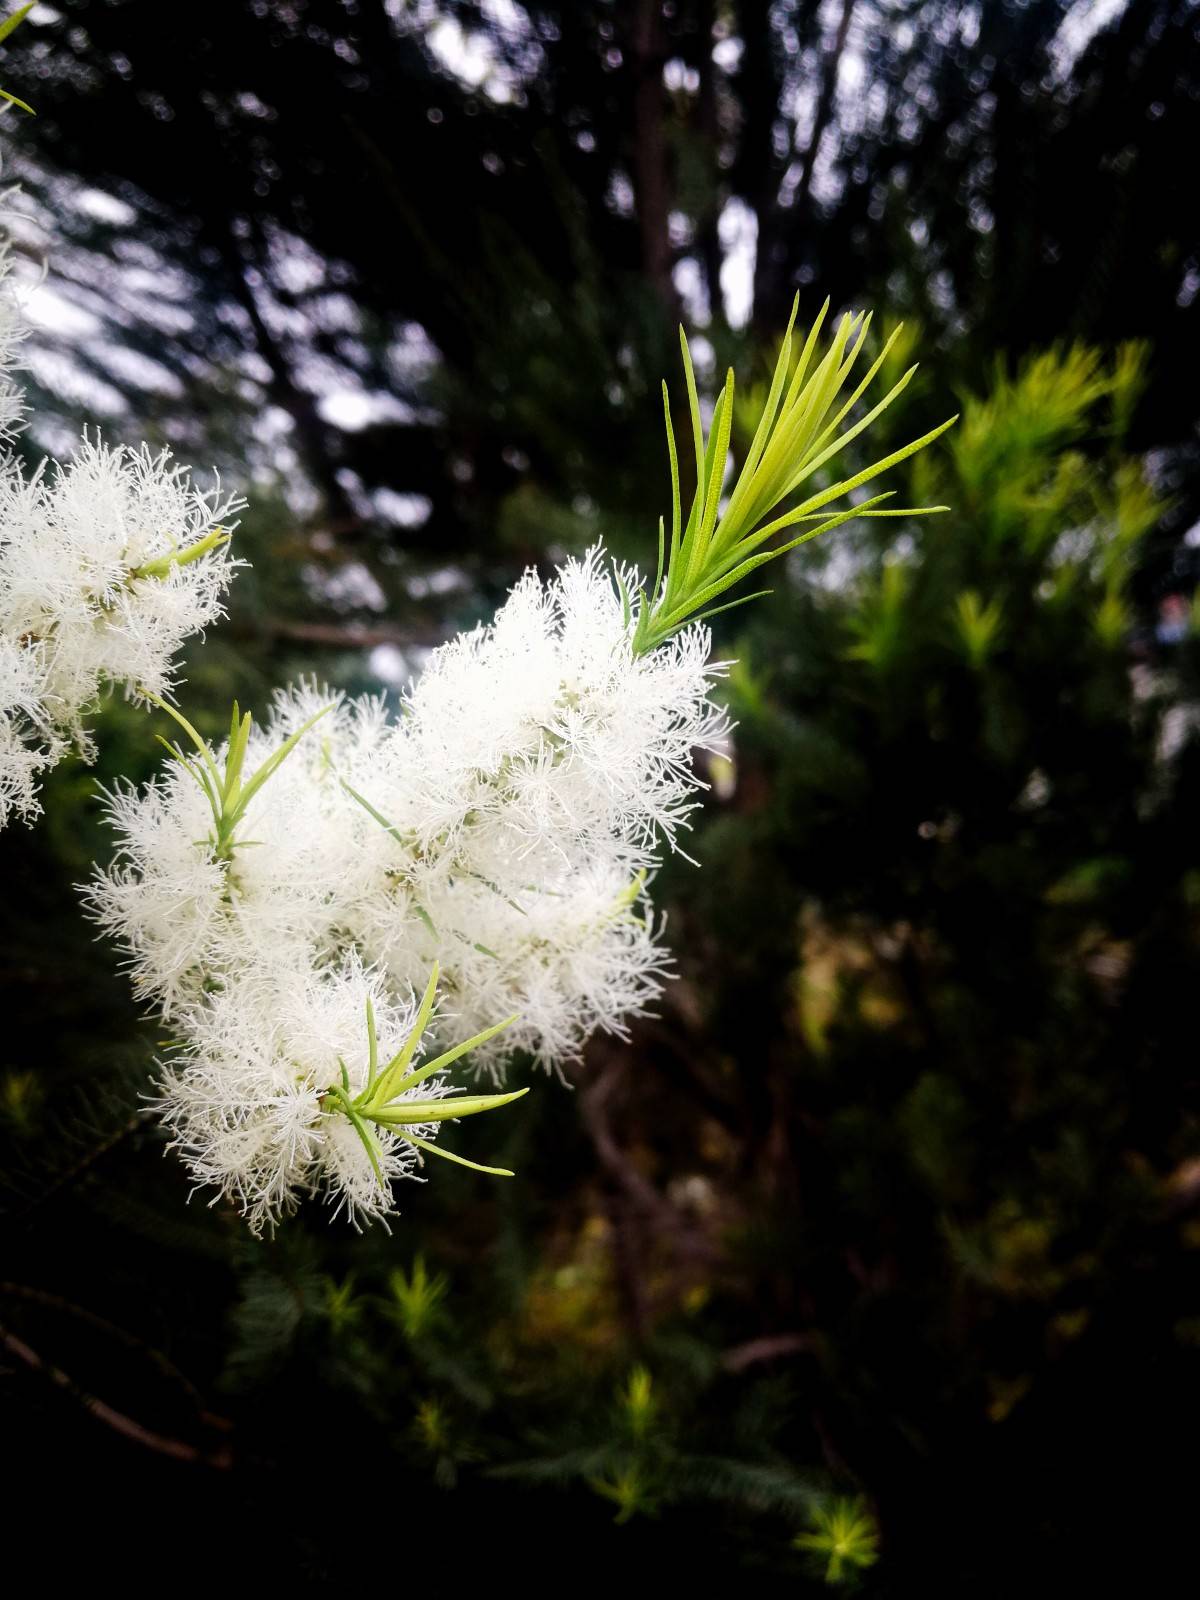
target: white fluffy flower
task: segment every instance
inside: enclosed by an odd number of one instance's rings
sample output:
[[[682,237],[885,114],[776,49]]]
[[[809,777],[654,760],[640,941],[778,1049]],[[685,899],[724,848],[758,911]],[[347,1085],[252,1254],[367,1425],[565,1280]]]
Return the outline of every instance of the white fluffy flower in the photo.
[[[66,464],[45,463],[28,479],[12,453],[0,457],[0,827],[12,813],[29,817],[37,811],[36,777],[73,746],[90,755],[83,720],[107,684],[160,695],[170,688],[175,658],[184,640],[222,615],[221,599],[234,566],[224,536],[242,502],[215,488],[201,492],[166,452],[110,446],[87,436]],[[0,248],[0,440],[9,437],[21,419],[21,394],[11,373],[23,327],[12,289],[7,249]]]
[[[374,1126],[372,1152],[329,1091],[344,1083],[352,1097],[366,1088],[369,1061],[366,1007],[370,1000],[382,1059],[400,1051],[417,1021],[414,1004],[391,1004],[377,981],[352,959],[340,969],[314,975],[266,967],[250,970],[183,1016],[187,1047],[163,1074],[156,1106],[196,1182],[235,1202],[256,1234],[293,1212],[304,1195],[321,1195],[355,1220],[380,1218],[392,1211],[391,1182],[416,1176],[422,1152],[404,1133],[428,1141],[436,1138],[440,1122],[418,1123],[401,1131]],[[398,1103],[441,1101],[451,1092],[445,1076],[438,1074],[402,1095]]]
[[[490,625],[461,636],[434,654],[396,722],[388,722],[378,701],[337,702],[252,799],[226,860],[212,847],[206,800],[191,775],[178,764],[143,791],[118,791],[109,809],[121,841],[117,860],[90,888],[94,912],[129,951],[137,988],[170,1015],[212,981],[270,957],[313,969],[354,949],[381,968],[399,995],[421,985],[435,958],[461,1024],[471,1032],[512,1011],[522,1020],[477,1063],[491,1066],[516,1047],[553,1066],[572,1060],[595,1028],[617,1031],[657,993],[664,967],[645,891],[645,876],[697,803],[692,751],[721,737],[727,723],[712,701],[707,631],[694,627],[645,657],[633,656],[618,594],[597,550],[583,562],[570,562],[549,586],[527,573]],[[279,696],[270,721],[250,734],[244,770],[251,774],[327,703],[313,686]]]
[[[634,655],[618,592],[598,546],[583,562],[568,561],[549,586],[527,572],[490,625],[462,635],[435,653],[408,699],[391,789],[397,806],[404,807],[423,846],[448,834],[488,837],[484,851],[513,852],[536,867],[556,857],[567,865],[618,849],[633,866],[648,864],[663,836],[670,841],[695,805],[694,750],[712,745],[724,731],[724,718],[709,700],[708,630],[693,626],[648,655]]]
[[[726,717],[713,703],[708,631],[695,626],[644,656],[635,655],[620,595],[599,549],[567,565],[547,584],[526,573],[490,625],[460,636],[435,653],[394,721],[378,700],[343,701],[307,684],[281,694],[263,728],[235,722],[225,747],[188,749],[145,789],[122,788],[109,797],[119,853],[88,889],[93,914],[126,948],[137,991],[170,1020],[186,1051],[166,1081],[161,1108],[198,1180],[237,1200],[255,1226],[289,1211],[303,1193],[329,1192],[360,1218],[381,1214],[387,1199],[353,1119],[327,1109],[341,1059],[356,1093],[362,1072],[361,1020],[367,992],[392,1036],[412,1023],[411,997],[439,969],[445,1010],[430,1021],[429,1037],[441,1048],[472,1034],[472,1067],[499,1076],[505,1057],[520,1050],[552,1070],[572,1061],[596,1028],[619,1034],[657,995],[668,964],[647,892],[648,875],[698,803],[692,752],[723,737]],[[385,1125],[380,1138],[384,1176],[410,1173],[413,1145]]]

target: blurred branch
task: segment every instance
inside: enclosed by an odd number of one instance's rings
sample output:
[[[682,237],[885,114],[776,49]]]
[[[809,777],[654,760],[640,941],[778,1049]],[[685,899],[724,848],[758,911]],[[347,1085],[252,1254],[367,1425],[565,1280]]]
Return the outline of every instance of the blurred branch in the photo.
[[[145,1122],[140,1110],[102,1141],[85,1152],[82,1157],[64,1171],[13,1218],[14,1222],[22,1222],[70,1187]]]
[[[735,1137],[743,1137],[744,1121],[736,1105],[713,1088],[704,1069],[706,1065],[717,1068],[717,1055],[701,1026],[689,1026],[676,1004],[672,1004],[670,1021],[652,1017],[641,1021],[638,1031],[646,1036],[662,1053],[655,1066],[670,1074],[672,1081],[708,1115]]]
[[[614,1137],[609,1118],[609,1104],[626,1076],[624,1056],[615,1049],[593,1079],[578,1093],[581,1120],[606,1178],[609,1217],[613,1232],[613,1253],[617,1281],[632,1336],[641,1342],[649,1330],[649,1305],[646,1286],[645,1258],[652,1245],[668,1243],[678,1257],[709,1262],[719,1257],[713,1243],[642,1175]]]
[[[147,1341],[92,1311],[55,1294],[26,1285],[10,1282],[0,1282],[0,1296],[24,1301],[61,1314],[88,1325],[129,1349],[140,1352],[160,1374],[181,1389],[196,1408],[199,1417],[205,1424],[226,1431],[231,1425],[228,1420],[209,1412],[200,1393],[188,1377],[161,1351]]]
[[[733,1347],[722,1354],[721,1363],[725,1370],[731,1373],[740,1373],[757,1364],[813,1350],[813,1342],[808,1336],[800,1334],[785,1334],[758,1338]]]
[[[643,268],[670,316],[677,316],[678,306],[673,280],[669,229],[670,195],[664,127],[663,71],[667,58],[661,0],[637,0],[631,31],[630,53],[633,69],[632,173],[642,246]]]
[[[823,138],[832,117],[841,60],[845,51],[856,0],[843,0],[833,44],[823,55],[820,88],[802,173],[795,195],[794,205],[802,226],[810,198],[815,165]]]
[[[0,1344],[16,1360],[67,1394],[95,1418],[113,1431],[151,1451],[186,1463],[227,1470],[232,1466],[233,1457],[230,1446],[224,1443],[211,1452],[181,1440],[154,1432],[86,1391],[68,1374],[46,1361],[20,1338],[0,1324]]]
[[[602,1167],[615,1184],[644,1215],[654,1220],[658,1227],[679,1228],[679,1219],[672,1206],[634,1166],[613,1137],[608,1118],[608,1105],[623,1076],[622,1062],[614,1055],[593,1081],[579,1093],[579,1104],[583,1123]]]
[[[268,639],[339,650],[370,650],[382,645],[392,645],[402,650],[435,648],[446,641],[446,629],[403,628],[385,624],[366,626],[296,620],[278,617],[265,617],[229,630],[235,637]]]

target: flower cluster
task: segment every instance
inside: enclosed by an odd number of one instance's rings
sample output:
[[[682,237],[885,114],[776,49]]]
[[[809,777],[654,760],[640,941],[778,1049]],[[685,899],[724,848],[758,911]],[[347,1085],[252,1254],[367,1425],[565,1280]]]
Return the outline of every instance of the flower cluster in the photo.
[[[238,1204],[255,1234],[292,1212],[304,1195],[325,1195],[355,1223],[387,1215],[393,1179],[413,1176],[424,1152],[484,1171],[509,1177],[504,1169],[482,1167],[433,1143],[442,1121],[497,1108],[527,1093],[464,1096],[452,1087],[444,1069],[476,1043],[473,1039],[420,1066],[421,1046],[436,995],[436,967],[420,1006],[390,1001],[380,980],[351,955],[339,967],[319,973],[263,967],[242,973],[180,1019],[187,1041],[160,1081],[157,1107],[197,1180]]]
[[[693,751],[723,737],[726,718],[712,703],[708,632],[698,626],[644,657],[634,655],[618,586],[597,549],[583,561],[568,561],[550,584],[527,572],[491,623],[454,639],[435,654],[394,720],[377,700],[331,701],[312,685],[280,695],[264,728],[235,715],[227,745],[214,752],[185,724],[192,745],[147,789],[120,788],[109,798],[120,854],[89,888],[94,914],[127,948],[137,990],[171,1020],[187,1049],[164,1086],[162,1108],[199,1179],[235,1196],[256,1223],[280,1215],[301,1191],[327,1187],[359,1215],[385,1208],[387,1184],[372,1183],[349,1122],[321,1100],[340,1057],[348,1062],[368,992],[380,1017],[398,1019],[435,964],[441,968],[443,1011],[429,1023],[433,1040],[474,1035],[474,1064],[498,1076],[504,1053],[522,1049],[549,1067],[571,1060],[596,1027],[618,1033],[657,993],[665,963],[644,888],[661,840],[672,840],[697,801]],[[413,1139],[391,1130],[381,1163],[385,1178],[413,1173]]]
[[[129,694],[166,692],[182,641],[221,615],[221,598],[235,564],[228,554],[228,528],[241,503],[220,490],[200,491],[166,451],[112,447],[89,437],[65,464],[46,463],[27,477],[10,445],[22,419],[23,395],[13,376],[24,327],[13,287],[8,249],[0,249],[0,828],[13,813],[29,818],[37,812],[37,777],[72,748],[91,754],[83,720],[105,685],[121,685]]]

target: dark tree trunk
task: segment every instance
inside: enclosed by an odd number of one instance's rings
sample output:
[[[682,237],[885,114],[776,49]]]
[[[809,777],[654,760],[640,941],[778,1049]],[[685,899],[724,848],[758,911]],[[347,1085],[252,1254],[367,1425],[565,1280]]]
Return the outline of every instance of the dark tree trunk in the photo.
[[[666,59],[665,37],[660,0],[637,0],[630,32],[630,49],[633,79],[632,176],[641,238],[643,269],[671,316],[677,315],[678,303],[672,277],[672,254],[669,234],[670,184],[664,116],[663,70]]]

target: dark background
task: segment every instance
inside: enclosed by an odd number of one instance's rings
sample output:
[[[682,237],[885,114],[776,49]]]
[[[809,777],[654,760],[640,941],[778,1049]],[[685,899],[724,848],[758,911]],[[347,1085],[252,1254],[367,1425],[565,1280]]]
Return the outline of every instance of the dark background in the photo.
[[[475,1137],[519,1174],[507,1186],[451,1169],[405,1194],[390,1238],[305,1215],[258,1245],[230,1212],[207,1208],[136,1111],[158,1038],[81,916],[75,885],[107,850],[95,782],[155,770],[150,719],[116,702],[101,713],[99,771],[67,763],[50,779],[40,826],[0,835],[0,1166],[4,1179],[0,1373],[12,1554],[37,1541],[51,1570],[188,1580],[518,1584],[534,1591],[628,1575],[702,1594],[739,1580],[764,1593],[817,1593],[823,1567],[791,1544],[849,1496],[878,1522],[880,1562],[858,1575],[872,1595],[1063,1590],[1129,1570],[1141,1592],[1187,1556],[1195,1493],[1200,1168],[1194,1002],[1200,971],[1197,577],[1200,11],[1187,3],[801,3],[447,4],[333,0],[53,0],[7,43],[0,80],[38,111],[4,118],[4,156],[29,276],[47,258],[31,346],[29,459],[67,447],[85,420],[219,466],[250,498],[230,619],[191,651],[184,705],[208,729],[302,671],[353,689],[400,686],[431,646],[490,611],[519,570],[604,540],[646,562],[668,491],[657,387],[677,375],[676,322],[693,330],[705,380],[732,361],[748,389],[761,380],[797,288],[805,321],[825,299],[905,322],[924,365],[884,443],[963,411],[957,429],[896,476],[901,490],[954,508],[930,523],[845,528],[780,564],[771,599],[720,621],[737,734],[688,848],[656,881],[680,977],[628,1045],[598,1039],[568,1089],[550,1081]]]

